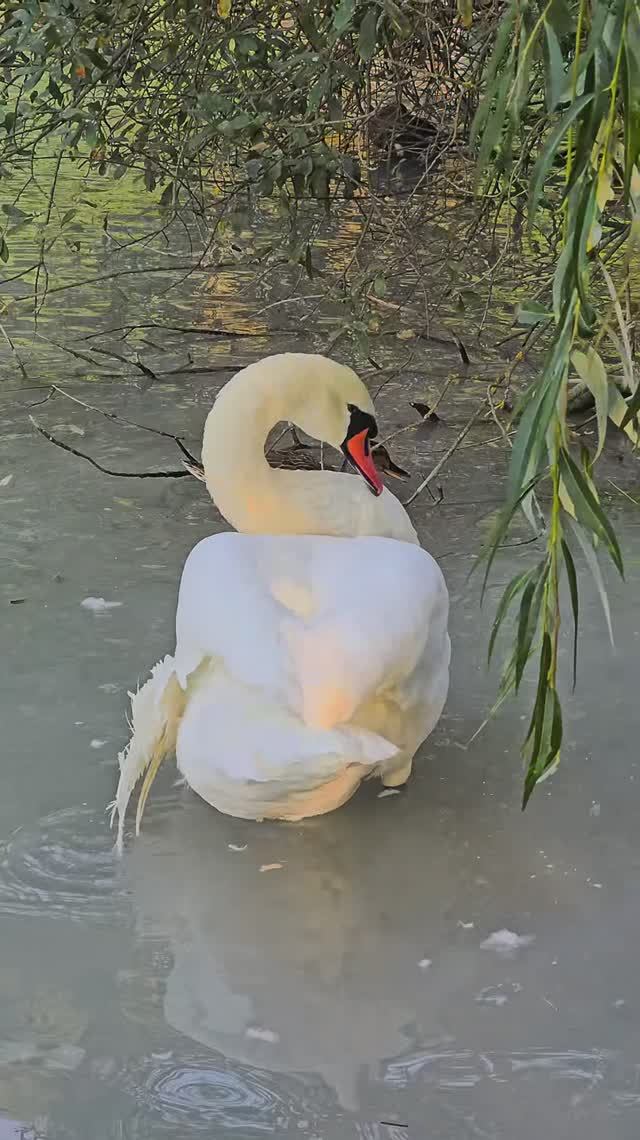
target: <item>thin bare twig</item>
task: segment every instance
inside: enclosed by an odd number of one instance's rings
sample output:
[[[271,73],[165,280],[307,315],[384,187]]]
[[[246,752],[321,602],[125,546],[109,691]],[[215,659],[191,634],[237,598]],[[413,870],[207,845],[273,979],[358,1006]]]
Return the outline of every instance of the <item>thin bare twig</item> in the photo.
[[[173,440],[188,461],[197,464],[197,460],[184,444],[181,438],[170,432],[133,421],[116,413],[107,411],[84,401],[61,388],[55,384],[51,384],[51,390],[68,399],[89,411],[95,412],[112,421],[116,421],[143,431]]]
[[[452,444],[418,487],[405,502],[405,506],[409,506],[433,480],[439,473],[445,464],[458,448],[466,436],[477,421],[487,405],[487,400],[485,397],[477,407]]]
[[[69,453],[86,461],[101,472],[114,477],[135,478],[178,478],[187,477],[190,473],[187,469],[150,472],[142,472],[120,471],[106,468],[89,455],[59,440],[37,423],[34,417],[30,415],[29,419],[37,432],[52,444]]]

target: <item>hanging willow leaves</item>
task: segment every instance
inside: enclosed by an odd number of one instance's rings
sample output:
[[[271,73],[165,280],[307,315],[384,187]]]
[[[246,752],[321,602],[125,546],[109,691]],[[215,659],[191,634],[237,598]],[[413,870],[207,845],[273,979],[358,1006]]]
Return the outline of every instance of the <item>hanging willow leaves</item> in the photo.
[[[561,143],[566,136],[569,129],[576,120],[582,111],[593,99],[593,94],[585,94],[574,101],[553,129],[537,162],[530,182],[528,211],[529,215],[529,225],[533,225],[538,208],[542,190]]]
[[[485,582],[494,559],[511,526],[518,505],[526,506],[533,481],[550,489],[544,560],[510,581],[499,604],[490,639],[490,655],[505,619],[519,601],[513,642],[501,680],[500,695],[519,687],[536,645],[539,653],[536,695],[524,749],[527,763],[523,800],[525,807],[537,782],[553,772],[559,760],[562,737],[562,712],[558,695],[558,645],[562,618],[561,587],[565,578],[573,620],[573,676],[576,680],[580,605],[578,572],[564,531],[571,528],[593,573],[610,629],[609,605],[595,549],[604,547],[621,575],[624,565],[618,539],[595,487],[593,467],[605,448],[608,418],[637,441],[640,387],[633,374],[631,339],[620,299],[623,285],[613,281],[620,268],[605,266],[610,254],[603,237],[607,223],[613,233],[621,233],[616,250],[637,233],[635,185],[640,183],[640,13],[636,0],[582,0],[578,3],[524,1],[507,9],[486,74],[486,100],[476,116],[479,180],[501,178],[506,197],[512,192],[511,166],[501,151],[528,156],[518,171],[528,179],[528,223],[547,230],[549,205],[562,219],[551,287],[552,315],[548,296],[537,294],[535,303],[522,305],[520,321],[549,331],[549,343],[541,368],[522,401],[509,470],[506,501],[487,546]],[[596,453],[578,463],[571,452],[567,408],[570,361],[595,400],[598,435]],[[617,348],[631,397],[628,404],[609,380],[598,346],[604,336]],[[593,288],[593,267],[600,266],[609,296]],[[625,208],[629,224],[620,224]]]

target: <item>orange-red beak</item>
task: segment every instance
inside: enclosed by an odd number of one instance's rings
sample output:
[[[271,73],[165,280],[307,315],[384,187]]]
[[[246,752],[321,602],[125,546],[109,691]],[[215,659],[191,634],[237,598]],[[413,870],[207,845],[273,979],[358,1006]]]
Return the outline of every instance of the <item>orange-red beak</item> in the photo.
[[[343,446],[343,452],[350,462],[364,478],[372,492],[377,496],[381,494],[384,489],[384,485],[371,455],[368,427],[345,439]]]

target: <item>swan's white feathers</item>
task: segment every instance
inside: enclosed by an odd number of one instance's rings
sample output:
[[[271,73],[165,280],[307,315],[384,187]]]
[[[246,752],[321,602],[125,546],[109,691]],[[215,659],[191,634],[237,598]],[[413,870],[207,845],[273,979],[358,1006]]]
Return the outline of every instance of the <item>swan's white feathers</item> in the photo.
[[[446,620],[447,594],[441,572],[432,557],[421,548],[378,537],[344,540],[323,536],[253,536],[225,533],[202,540],[188,556],[181,583],[176,624],[176,669],[182,683],[204,657],[223,662],[227,674],[248,687],[258,689],[275,702],[281,702],[308,726],[326,727],[349,722],[358,706],[380,688],[393,689],[412,675],[429,638],[434,611],[439,623],[444,608]]]
[[[177,612],[175,657],[162,660],[132,701],[134,735],[121,759],[122,771],[117,803],[121,827],[130,794],[138,778],[148,769],[145,791],[162,757],[175,748],[180,769],[193,789],[224,812],[238,816],[296,818],[333,808],[349,797],[364,775],[384,771],[405,753],[409,758],[437,721],[445,699],[448,679],[447,592],[438,564],[422,548],[379,537],[342,539],[325,536],[259,536],[225,533],[203,539],[189,555],[182,575]]]
[[[364,777],[377,773],[391,787],[407,781],[416,750],[436,724],[446,698],[449,666],[448,595],[439,566],[421,547],[405,509],[387,489],[374,498],[360,477],[330,472],[272,470],[264,459],[264,443],[275,422],[291,419],[306,432],[340,448],[351,425],[352,405],[371,414],[374,408],[366,388],[352,370],[320,356],[293,353],[271,357],[243,369],[223,389],[206,421],[202,452],[206,484],[220,512],[240,533],[224,533],[202,540],[189,555],[182,575],[177,612],[175,655],[160,662],[132,700],[132,738],[120,756],[121,774],[116,799],[120,844],[126,806],[136,782],[142,778],[137,825],[153,778],[163,758],[175,751],[179,769],[196,792],[221,811],[248,818],[294,819],[327,812],[348,800]]]

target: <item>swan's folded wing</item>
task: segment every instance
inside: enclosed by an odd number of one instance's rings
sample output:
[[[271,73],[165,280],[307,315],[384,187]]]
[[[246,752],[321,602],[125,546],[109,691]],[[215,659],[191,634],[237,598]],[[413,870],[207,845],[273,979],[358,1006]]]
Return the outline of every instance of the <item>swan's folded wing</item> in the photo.
[[[304,720],[322,727],[351,720],[358,708],[384,692],[399,697],[406,682],[415,677],[418,664],[432,651],[435,660],[448,668],[448,595],[440,569],[430,555],[418,547],[386,539],[372,537],[345,541],[335,554],[325,547],[319,548],[313,563],[313,592],[319,606],[315,618],[292,629],[290,650],[301,685]]]
[[[343,539],[320,536],[254,536],[225,534],[206,539],[193,550],[186,563],[181,584],[177,620],[176,670],[182,685],[204,657],[219,661],[225,672],[244,685],[262,690],[313,727],[326,728],[349,721],[355,710],[377,690],[396,686],[412,674],[432,633],[437,630],[440,642],[446,634],[448,598],[441,572],[432,558],[417,546],[378,537]]]

